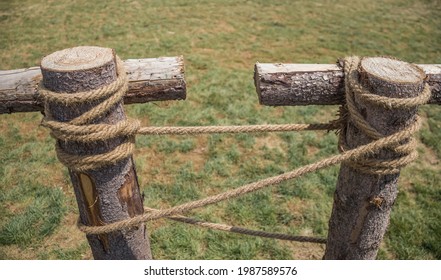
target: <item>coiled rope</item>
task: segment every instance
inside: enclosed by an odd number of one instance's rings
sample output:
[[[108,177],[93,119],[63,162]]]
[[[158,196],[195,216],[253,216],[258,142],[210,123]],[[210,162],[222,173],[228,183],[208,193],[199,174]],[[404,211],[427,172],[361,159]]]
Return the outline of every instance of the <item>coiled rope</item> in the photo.
[[[363,102],[368,102],[374,105],[382,107],[387,110],[416,108],[419,105],[427,103],[431,95],[430,87],[426,84],[423,90],[418,96],[411,98],[390,98],[373,94],[363,86],[359,81],[357,69],[361,60],[357,57],[347,57],[344,62],[346,105],[342,107],[343,112],[340,114],[349,116],[356,127],[373,140],[377,140],[385,137],[380,133],[367,122],[356,107],[354,99],[356,95]],[[400,169],[408,164],[417,158],[418,154],[416,150],[416,140],[411,137],[407,137],[388,148],[397,154],[397,158],[393,159],[375,159],[376,154],[368,154],[357,160],[348,159],[347,163],[354,168],[365,173],[382,175],[399,173]],[[347,150],[347,146],[345,142],[344,131],[339,136],[339,142],[341,150]]]

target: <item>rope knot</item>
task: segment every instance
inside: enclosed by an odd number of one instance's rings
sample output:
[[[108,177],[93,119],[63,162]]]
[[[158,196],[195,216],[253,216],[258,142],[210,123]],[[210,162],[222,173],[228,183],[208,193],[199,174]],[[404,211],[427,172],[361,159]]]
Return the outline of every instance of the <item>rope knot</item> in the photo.
[[[347,57],[344,61],[345,85],[346,103],[341,109],[340,115],[344,118],[350,118],[353,124],[366,135],[373,140],[377,140],[385,137],[367,122],[365,118],[355,104],[354,98],[356,96],[363,101],[387,110],[398,109],[409,109],[416,108],[420,105],[425,104],[430,98],[430,87],[426,84],[423,90],[418,96],[409,98],[392,98],[378,95],[371,92],[360,83],[358,75],[358,69],[360,66],[360,59],[357,57]],[[357,158],[351,158],[346,161],[350,166],[365,173],[382,175],[399,173],[400,169],[417,158],[416,145],[416,141],[411,135],[419,129],[420,122],[417,115],[415,124],[403,129],[408,132],[408,136],[398,139],[396,143],[384,148],[393,152],[394,156],[382,159],[378,159],[381,150],[363,155]],[[342,152],[349,150],[345,141],[345,126],[343,126],[339,139],[339,145]]]
[[[94,90],[76,93],[62,93],[54,92],[46,88],[41,81],[39,85],[38,92],[45,105],[45,116],[42,121],[41,125],[51,130],[51,136],[58,140],[56,148],[58,160],[73,171],[82,172],[113,164],[132,155],[134,148],[134,137],[140,127],[140,122],[136,120],[124,120],[114,124],[94,124],[95,121],[107,113],[110,109],[121,101],[128,88],[128,79],[121,60],[116,56],[117,76],[116,80],[107,85]],[[70,141],[85,143],[89,143],[108,140],[118,137],[125,137],[125,141],[107,153],[82,156],[68,153],[64,151],[60,143]],[[98,104],[79,116],[67,122],[61,122],[54,119],[48,109],[50,104],[58,104],[75,106],[79,104],[89,103],[92,102],[98,102]]]

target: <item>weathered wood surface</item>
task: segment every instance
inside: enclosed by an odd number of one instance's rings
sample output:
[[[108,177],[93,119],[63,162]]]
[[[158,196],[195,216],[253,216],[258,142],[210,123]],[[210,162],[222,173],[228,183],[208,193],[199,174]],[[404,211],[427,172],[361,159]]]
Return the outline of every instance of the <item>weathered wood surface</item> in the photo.
[[[113,164],[82,173],[69,170],[79,209],[81,221],[87,225],[102,225],[135,216],[143,213],[143,205],[132,157]],[[114,53],[111,49],[94,47],[78,47],[56,52],[42,59],[41,66],[44,86],[53,91],[71,93],[95,89],[110,83],[117,78]],[[88,235],[87,237],[95,259],[151,259],[150,245],[144,224],[133,228],[100,235]],[[108,140],[88,143],[58,141],[58,143],[65,152],[76,155],[90,155],[108,152],[126,140],[124,136]],[[80,115],[96,105],[95,102],[73,106],[58,104],[50,104],[49,111],[56,120],[66,122]],[[113,124],[126,119],[122,102],[120,102],[106,114],[94,123],[104,123]]]
[[[183,57],[163,57],[159,58],[137,59],[130,59],[123,61],[129,78],[129,89],[124,99],[124,104],[141,103],[164,100],[181,100],[186,98],[186,86],[184,74],[184,64]],[[0,71],[0,114],[9,113],[20,112],[43,111],[43,106],[36,90],[38,84],[41,79],[41,72],[40,67],[31,67],[31,68],[12,70]]]
[[[329,224],[329,231],[327,245],[324,259],[375,259],[381,241],[389,223],[390,213],[398,192],[397,185],[399,174],[385,175],[377,175],[367,174],[353,168],[344,162],[341,166],[334,198],[333,208]],[[387,58],[364,58],[361,62],[360,79],[363,84],[373,90],[376,94],[394,98],[414,97],[420,93],[424,86],[424,72],[410,64]],[[355,102],[358,109],[370,125],[383,135],[390,135],[400,130],[414,122],[417,111],[416,109],[400,109],[386,110],[379,106],[361,101],[356,95]],[[342,133],[349,150],[368,143],[372,140],[353,124],[350,119]],[[389,149],[385,149],[380,152],[378,160],[385,159],[395,159],[398,155]]]
[[[276,64],[256,63],[255,68],[254,79],[260,104],[264,105],[273,106],[306,105],[332,105],[343,104],[344,100],[344,74],[341,67],[336,64]],[[432,89],[432,97],[428,104],[441,104],[441,64],[423,64],[418,66],[422,68],[427,75],[427,81]]]

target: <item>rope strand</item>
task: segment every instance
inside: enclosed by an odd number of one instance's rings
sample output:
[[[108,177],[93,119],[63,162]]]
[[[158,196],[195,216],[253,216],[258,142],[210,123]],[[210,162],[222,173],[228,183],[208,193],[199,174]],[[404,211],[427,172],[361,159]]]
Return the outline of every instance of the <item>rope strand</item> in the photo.
[[[250,133],[273,132],[303,131],[306,130],[333,130],[339,127],[336,123],[320,123],[318,124],[294,124],[272,125],[253,125],[231,126],[200,126],[178,127],[142,127],[137,132],[138,134],[149,135],[188,135],[205,134],[228,133]]]

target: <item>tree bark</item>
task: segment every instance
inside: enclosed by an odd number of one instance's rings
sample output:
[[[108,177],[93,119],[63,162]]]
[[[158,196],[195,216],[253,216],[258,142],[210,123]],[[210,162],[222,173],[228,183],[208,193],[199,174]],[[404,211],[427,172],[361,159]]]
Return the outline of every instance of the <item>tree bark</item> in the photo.
[[[381,241],[389,223],[390,213],[398,192],[397,185],[399,174],[385,175],[376,175],[363,173],[347,164],[342,163],[336,188],[332,213],[329,223],[329,231],[327,245],[324,259],[375,259]],[[393,59],[376,57],[362,59],[359,71],[360,82],[376,94],[394,98],[415,97],[421,92],[424,86],[425,73],[419,68],[413,65]],[[355,102],[358,109],[372,127],[385,136],[392,134],[415,122],[417,109],[397,109],[387,110],[376,105],[372,105],[361,101],[356,95]],[[352,121],[348,119],[344,137],[349,150],[368,143],[372,140],[355,126]],[[379,159],[393,159],[398,157],[392,150],[384,149],[379,155]]]
[[[77,201],[81,220],[84,224],[97,226],[139,215],[144,212],[143,205],[132,157],[112,165],[82,173],[69,170]],[[112,49],[93,47],[77,47],[56,52],[43,58],[41,64],[44,86],[52,91],[70,93],[91,90],[107,85],[117,78],[115,55]],[[95,259],[152,259],[145,225],[132,228],[101,235],[91,235],[87,236],[93,255]],[[124,136],[104,141],[87,144],[73,141],[65,142],[58,141],[60,145],[67,153],[81,155],[90,155],[108,152],[124,141]],[[59,104],[50,104],[49,109],[54,119],[63,122],[69,121],[85,112],[97,104],[96,103],[74,106],[66,106]],[[102,123],[113,124],[126,119],[122,102],[120,102],[105,115],[94,123]]]
[[[129,80],[129,89],[124,98],[124,104],[141,103],[154,101],[171,100],[182,100],[186,98],[186,85],[184,77],[184,66],[183,57],[162,57],[160,58],[138,59],[129,59],[124,61],[124,65],[126,69]],[[38,97],[37,86],[41,78],[41,72],[40,67],[25,68],[27,69],[8,70],[0,71],[0,114],[20,112],[43,111],[43,105],[41,101]]]
[[[260,104],[270,106],[320,105],[339,105],[344,104],[344,76],[342,68],[335,64],[276,64],[256,63],[255,68],[254,79]],[[441,64],[426,65],[419,65],[427,75],[427,83],[431,86],[432,92],[432,96],[428,103],[441,105]]]

